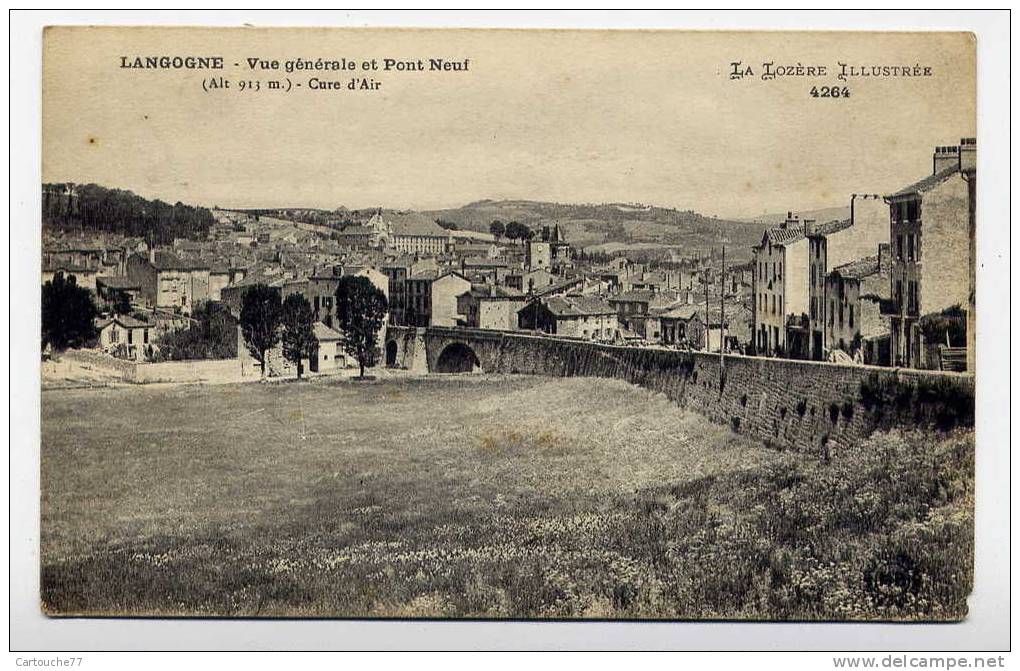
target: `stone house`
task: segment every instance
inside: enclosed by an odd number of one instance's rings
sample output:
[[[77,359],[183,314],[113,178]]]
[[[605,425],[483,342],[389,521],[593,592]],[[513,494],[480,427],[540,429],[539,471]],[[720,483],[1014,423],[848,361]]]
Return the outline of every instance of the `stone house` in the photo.
[[[972,184],[976,174],[976,139],[964,137],[957,146],[941,146],[934,149],[932,174],[885,197],[889,207],[889,239],[892,251],[890,322],[890,346],[893,365],[920,368],[937,367],[937,362],[930,360],[919,324],[921,317],[958,305],[966,310],[970,309],[975,272],[973,259],[974,237],[971,223],[974,192]]]
[[[539,331],[545,333],[594,341],[611,342],[619,340],[621,336],[621,326],[618,320],[616,309],[603,299],[595,296],[565,295],[539,300],[533,300],[518,312],[518,324],[521,329]]]
[[[210,272],[208,265],[200,261],[185,261],[172,252],[160,250],[150,250],[149,255],[135,254],[127,259],[127,276],[140,287],[140,294],[149,307],[171,309],[190,314],[196,302],[209,299]]]
[[[309,370],[313,372],[327,372],[346,367],[346,357],[341,346],[342,336],[338,331],[327,326],[320,321],[316,321],[313,325],[313,333],[317,344],[314,351],[309,359]]]
[[[809,246],[803,223],[791,213],[780,226],[767,229],[763,234],[761,243],[754,248],[754,285],[752,305],[753,343],[757,353],[768,355],[807,352],[807,317],[809,309]],[[814,222],[807,220],[809,226]]]
[[[853,356],[859,346],[865,363],[881,365],[888,365],[888,348],[889,318],[881,314],[881,302],[888,299],[890,270],[889,246],[885,244],[879,246],[879,254],[866,257],[834,268],[825,278],[826,319],[824,326],[824,348],[823,357],[833,350],[839,349]]]
[[[520,293],[500,286],[484,285],[477,285],[458,297],[458,312],[464,315],[466,327],[501,330],[518,330],[517,312],[527,303],[527,297]]]
[[[137,361],[143,361],[156,325],[128,315],[115,315],[108,318],[96,319],[95,324],[98,334],[98,347],[105,352],[119,357]]]

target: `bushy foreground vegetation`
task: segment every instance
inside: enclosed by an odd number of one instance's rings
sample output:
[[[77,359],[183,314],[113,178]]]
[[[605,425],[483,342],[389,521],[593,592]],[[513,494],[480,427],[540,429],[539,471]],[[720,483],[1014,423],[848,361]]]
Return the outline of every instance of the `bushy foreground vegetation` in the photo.
[[[951,619],[963,617],[972,578],[973,434],[882,433],[824,460],[772,450],[672,405],[666,399],[617,380],[458,377],[363,384],[243,385],[216,388],[46,392],[43,401],[42,595],[45,607],[53,612],[269,615],[566,618]],[[156,401],[163,410],[158,416],[142,416]]]

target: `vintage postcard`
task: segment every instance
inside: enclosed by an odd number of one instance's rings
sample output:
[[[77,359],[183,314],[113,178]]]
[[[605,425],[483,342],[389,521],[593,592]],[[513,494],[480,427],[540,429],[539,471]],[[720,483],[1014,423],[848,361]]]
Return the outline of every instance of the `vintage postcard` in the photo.
[[[47,615],[249,617],[848,621],[957,621],[966,618],[974,577],[975,270],[977,150],[975,36],[962,32],[791,32],[290,28],[63,27],[47,28],[43,41],[41,330],[41,608]]]

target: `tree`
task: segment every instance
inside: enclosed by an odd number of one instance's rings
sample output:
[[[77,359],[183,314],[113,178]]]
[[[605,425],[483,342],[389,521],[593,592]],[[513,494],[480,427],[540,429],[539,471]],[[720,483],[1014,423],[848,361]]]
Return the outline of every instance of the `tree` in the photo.
[[[283,356],[297,367],[297,378],[301,378],[303,370],[302,360],[315,354],[317,343],[313,330],[313,315],[311,306],[306,298],[302,294],[295,293],[288,296],[282,304],[282,344]]]
[[[527,226],[516,221],[512,221],[505,225],[505,236],[510,239],[517,240],[528,240],[532,238],[534,234]]]
[[[191,315],[194,322],[189,328],[168,332],[159,337],[147,358],[153,361],[228,359],[237,357],[237,321],[224,304],[213,301],[200,301],[195,306]]]
[[[94,321],[98,314],[90,292],[86,289],[77,286],[75,275],[66,277],[59,271],[51,281],[46,282],[42,288],[41,322],[43,343],[48,344],[55,349],[65,349],[69,347],[79,347],[96,337],[96,331]]]
[[[345,276],[340,279],[336,295],[338,325],[343,335],[343,347],[346,352],[358,360],[360,368],[360,377],[364,377],[365,367],[375,365],[378,354],[377,340],[388,306],[385,294],[365,277]]]
[[[240,321],[244,342],[252,357],[260,364],[263,378],[267,376],[267,354],[280,340],[281,303],[279,290],[260,283],[252,286],[243,294]]]
[[[117,291],[112,302],[112,311],[118,315],[124,315],[129,314],[132,310],[131,302],[127,293],[123,291]]]
[[[505,224],[499,219],[492,221],[489,227],[490,232],[494,237],[498,239],[503,237],[506,229]]]

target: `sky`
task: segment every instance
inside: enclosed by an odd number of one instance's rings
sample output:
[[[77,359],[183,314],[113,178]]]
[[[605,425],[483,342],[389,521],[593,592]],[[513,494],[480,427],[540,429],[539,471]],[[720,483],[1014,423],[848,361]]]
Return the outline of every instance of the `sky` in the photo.
[[[142,196],[209,206],[440,209],[483,199],[527,199],[563,202],[638,202],[733,217],[846,205],[851,193],[889,193],[930,173],[932,148],[976,135],[974,42],[970,34],[778,32],[383,30],[321,29],[51,28],[44,37],[43,181],[91,182],[131,190]],[[223,56],[224,70],[123,68],[137,56]],[[838,63],[930,67],[932,76],[837,79]],[[762,63],[827,66],[827,76],[762,79]],[[384,60],[428,63],[430,58],[469,63],[466,71],[383,71]],[[286,61],[352,61],[355,71],[285,70]],[[847,86],[850,98],[812,98],[811,87]],[[379,89],[347,91],[351,78],[375,80]],[[731,80],[733,61],[752,66],[754,76]],[[311,90],[311,78],[341,82],[342,90]],[[247,58],[280,62],[278,70],[249,69]],[[223,76],[231,88],[204,91],[203,80]],[[267,89],[267,81],[290,82],[290,92]],[[259,91],[240,90],[241,81],[259,81]],[[379,70],[361,69],[374,59]]]

